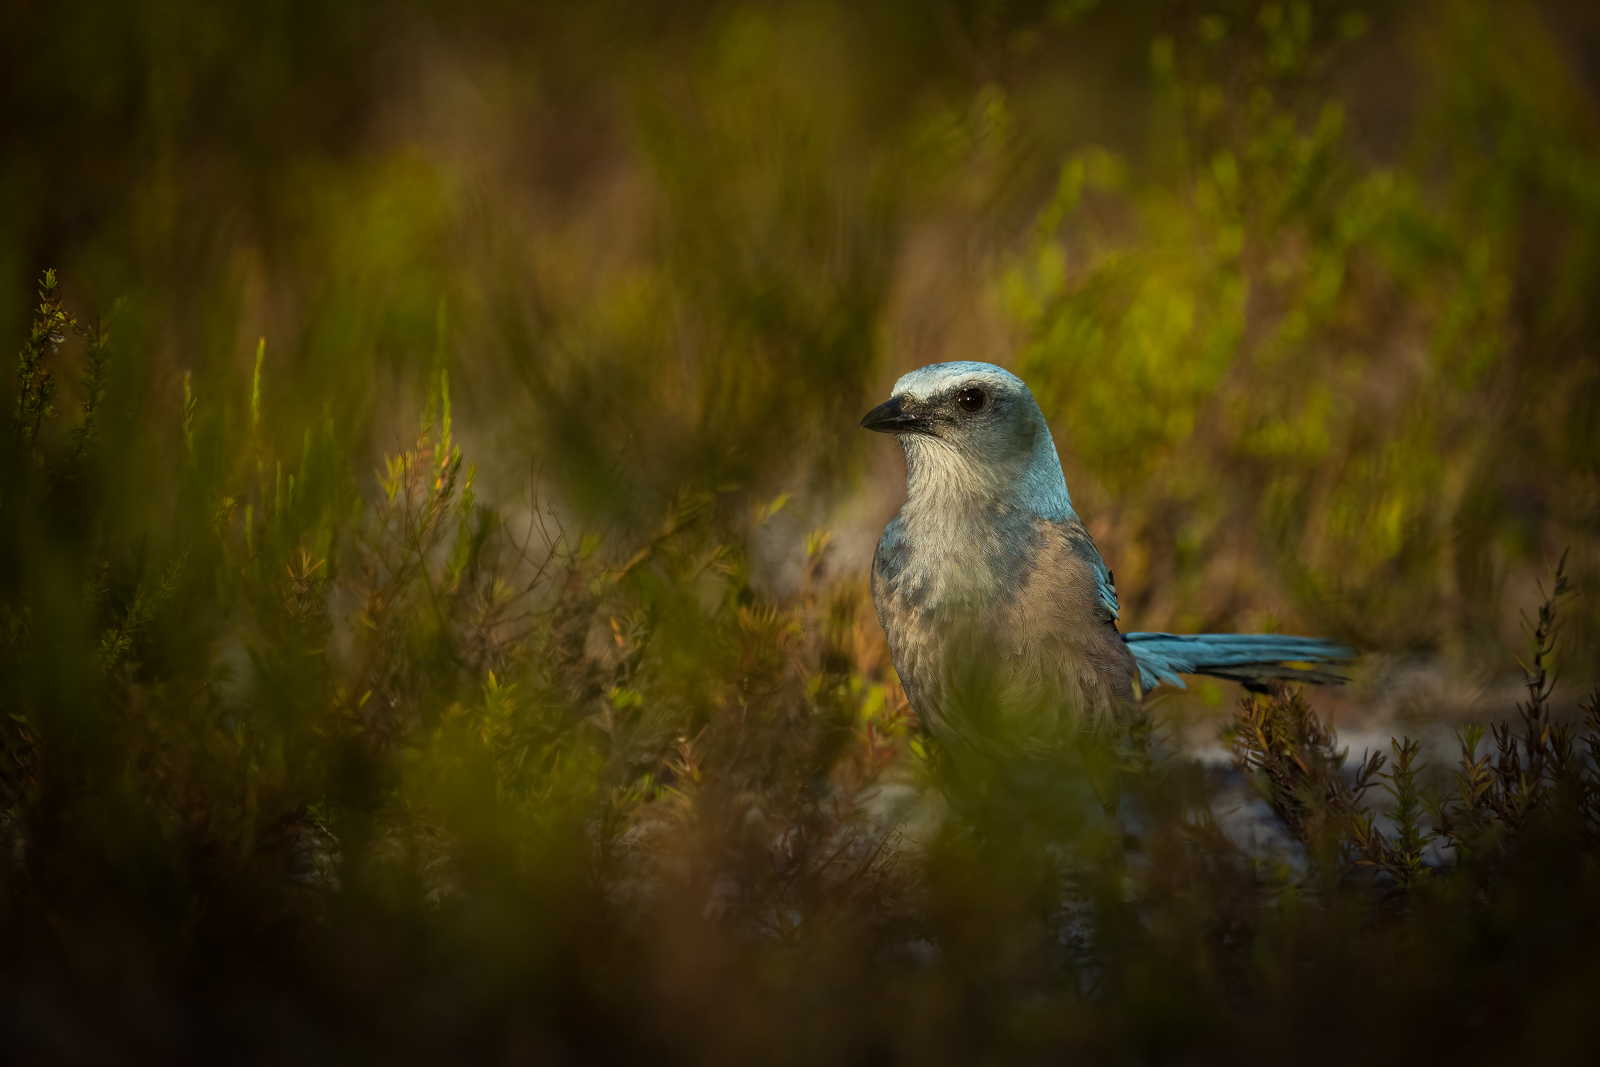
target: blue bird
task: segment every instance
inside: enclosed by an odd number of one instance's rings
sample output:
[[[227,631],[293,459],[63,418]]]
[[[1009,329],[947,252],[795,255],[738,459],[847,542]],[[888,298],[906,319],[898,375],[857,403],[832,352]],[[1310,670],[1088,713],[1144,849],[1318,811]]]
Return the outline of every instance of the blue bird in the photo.
[[[907,501],[882,535],[870,572],[874,600],[897,672],[913,707],[942,747],[957,757],[1038,764],[1113,735],[1147,693],[1162,683],[1183,687],[1182,674],[1214,675],[1260,689],[1275,679],[1323,682],[1340,680],[1326,665],[1349,661],[1353,650],[1324,639],[1271,635],[1119,633],[1120,611],[1112,574],[1073,507],[1054,443],[1038,404],[1024,381],[997,366],[979,362],[948,362],[918,368],[897,381],[892,397],[862,418],[863,428],[897,435],[907,459]],[[1101,802],[1114,813],[1115,788],[1090,768]]]

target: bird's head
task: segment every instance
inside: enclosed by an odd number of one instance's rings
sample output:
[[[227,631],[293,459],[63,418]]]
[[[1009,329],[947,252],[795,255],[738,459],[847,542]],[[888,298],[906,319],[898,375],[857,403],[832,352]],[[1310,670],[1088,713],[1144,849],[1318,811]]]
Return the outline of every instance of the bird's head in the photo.
[[[1048,518],[1063,518],[1071,514],[1070,500],[1049,429],[1031,390],[1018,376],[989,363],[961,361],[926,365],[905,375],[895,384],[891,398],[868,413],[860,424],[867,429],[897,435],[906,451],[909,495],[992,501],[1026,507]]]

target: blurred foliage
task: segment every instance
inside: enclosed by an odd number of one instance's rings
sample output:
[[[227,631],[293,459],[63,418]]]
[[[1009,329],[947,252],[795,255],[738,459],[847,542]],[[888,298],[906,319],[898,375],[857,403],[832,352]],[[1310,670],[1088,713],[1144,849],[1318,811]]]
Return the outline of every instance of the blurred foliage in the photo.
[[[1582,8],[1437,0],[1369,10],[1338,3],[708,3],[674,5],[13,3],[0,14],[0,326],[21,343],[0,450],[0,1013],[13,1057],[41,1062],[465,1060],[881,1061],[1335,1059],[1353,1050],[1322,1035],[1357,1020],[1363,1058],[1580,1059],[1595,985],[1596,722],[1567,723],[1553,694],[1555,663],[1579,681],[1596,666],[1595,240],[1600,204],[1592,73],[1562,51]],[[1531,630],[1520,728],[1465,729],[1453,782],[1425,767],[1414,741],[1351,768],[1330,726],[1293,692],[1245,701],[1233,722],[1234,772],[1195,761],[1158,724],[1137,723],[1124,747],[1129,838],[1089,809],[1000,823],[946,816],[936,753],[901,693],[847,540],[852,494],[882,495],[856,420],[905,366],[975,356],[1009,363],[1032,383],[1054,425],[1072,486],[1140,627],[1325,627],[1377,649],[1446,650],[1465,674],[1514,664],[1509,616],[1564,544],[1574,546]],[[1278,844],[1241,841],[1228,807],[1253,784],[1284,833]]]
[[[1530,13],[1471,4],[1437,5],[1424,49],[1439,81],[1417,100],[1412,145],[1392,161],[1376,161],[1319,75],[1372,30],[1359,10],[1301,4],[1233,5],[1199,19],[1192,31],[1154,41],[1151,58],[1173,133],[1161,152],[1137,165],[1095,147],[1070,154],[1028,251],[1002,284],[1007,303],[1031,333],[1018,366],[1064,429],[1090,513],[1109,527],[1107,554],[1132,581],[1136,616],[1156,596],[1176,597],[1184,629],[1229,625],[1257,582],[1218,566],[1231,557],[1295,591],[1305,613],[1380,648],[1500,637],[1493,626],[1501,583],[1519,560],[1560,549],[1557,537],[1592,546],[1595,532],[1594,313],[1577,295],[1600,284],[1592,251],[1600,234],[1600,147],[1593,97],[1583,97]],[[1593,562],[1585,546],[1579,560],[1591,593]]]

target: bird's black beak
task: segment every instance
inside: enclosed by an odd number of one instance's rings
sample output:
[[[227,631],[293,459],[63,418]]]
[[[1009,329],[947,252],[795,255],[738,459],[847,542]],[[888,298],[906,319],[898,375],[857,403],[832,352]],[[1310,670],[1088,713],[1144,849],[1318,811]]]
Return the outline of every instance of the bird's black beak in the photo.
[[[864,428],[878,432],[898,434],[911,433],[933,433],[933,426],[931,420],[916,413],[908,397],[894,397],[868,412],[859,424]]]

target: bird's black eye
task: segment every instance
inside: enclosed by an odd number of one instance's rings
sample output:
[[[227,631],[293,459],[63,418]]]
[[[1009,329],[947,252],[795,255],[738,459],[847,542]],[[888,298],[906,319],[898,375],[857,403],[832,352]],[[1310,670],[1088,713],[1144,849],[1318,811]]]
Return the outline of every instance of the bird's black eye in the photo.
[[[975,412],[983,408],[988,403],[988,395],[982,388],[970,387],[963,390],[957,394],[957,402],[961,408],[969,412]]]

